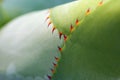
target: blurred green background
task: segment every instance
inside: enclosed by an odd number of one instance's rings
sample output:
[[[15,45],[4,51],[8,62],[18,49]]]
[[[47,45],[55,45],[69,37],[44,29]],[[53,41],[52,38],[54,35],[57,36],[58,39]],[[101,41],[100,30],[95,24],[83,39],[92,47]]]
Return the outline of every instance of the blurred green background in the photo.
[[[8,22],[16,17],[29,12],[40,10],[53,7],[58,5],[63,4],[74,0],[0,0],[0,28],[2,28],[2,26]]]

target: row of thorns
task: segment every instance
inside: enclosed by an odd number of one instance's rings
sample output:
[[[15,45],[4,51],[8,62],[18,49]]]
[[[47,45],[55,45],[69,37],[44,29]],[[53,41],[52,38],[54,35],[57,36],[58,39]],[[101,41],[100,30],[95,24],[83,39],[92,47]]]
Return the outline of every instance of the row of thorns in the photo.
[[[51,80],[53,75],[55,72],[57,66],[60,59],[59,57],[54,57],[56,62],[58,63],[54,63],[53,61],[53,65],[54,67],[50,69],[52,73],[52,75],[47,75],[47,78],[50,80]],[[64,34],[62,33],[64,32],[59,32],[59,36],[60,40],[63,35],[64,40],[65,42],[68,38],[68,36]],[[75,27],[73,27],[72,23],[70,26],[70,32],[72,33],[75,29]],[[86,11],[86,15],[90,14],[91,10],[89,7]],[[76,26],[79,26],[80,22],[77,18],[75,22]],[[48,11],[49,15],[48,15],[45,20],[46,22],[49,18],[50,20],[50,10]],[[103,0],[101,0],[98,4],[98,6],[101,6],[103,4]],[[58,49],[60,53],[62,52],[63,48],[62,49],[59,45],[58,48]],[[54,26],[53,25],[52,32],[53,33],[55,31],[56,27]],[[51,19],[48,23],[48,28],[52,23]]]

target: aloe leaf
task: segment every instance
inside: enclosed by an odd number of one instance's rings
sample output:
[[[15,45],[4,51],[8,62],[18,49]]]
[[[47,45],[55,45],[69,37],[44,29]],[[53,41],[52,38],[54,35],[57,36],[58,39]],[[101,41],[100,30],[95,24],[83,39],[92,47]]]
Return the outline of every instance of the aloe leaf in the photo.
[[[67,35],[71,34],[70,27],[72,26],[74,28],[80,24],[84,18],[84,17],[90,13],[92,13],[99,5],[100,7],[100,3],[105,4],[109,1],[111,0],[107,0],[101,1],[103,0],[77,0],[77,1],[65,4],[66,5],[61,5],[51,9],[51,13],[50,16],[51,20],[59,31],[62,32]],[[78,23],[75,22],[77,21]]]
[[[50,79],[57,80],[119,80],[119,44],[119,39],[120,41],[119,35],[120,31],[119,26],[120,26],[119,11],[119,0],[114,1],[110,0],[91,0],[89,1],[85,0],[83,1],[79,0],[74,2],[53,8],[49,10],[39,11],[24,15],[14,20],[8,24],[3,27],[0,32],[0,79],[4,80],[52,80]]]
[[[119,80],[120,74],[120,67],[119,63],[120,59],[120,47],[119,49],[120,41],[120,18],[119,13],[120,15],[119,5],[120,1],[118,0],[114,1],[111,1],[105,5],[104,5],[100,7],[92,13],[88,15],[80,25],[71,35],[71,36],[70,40],[67,41],[65,45],[65,49],[63,50],[61,59],[58,66],[57,71],[54,76],[53,79],[54,80]]]
[[[39,77],[43,79],[44,80],[48,78],[47,76],[52,74],[51,70],[54,66],[53,63],[57,64],[56,63],[55,57],[59,58],[60,56],[59,49],[58,51],[58,46],[61,46],[63,42],[63,41],[59,39],[58,31],[56,30],[53,34],[52,31],[52,26],[51,24],[48,28],[48,22],[45,22],[45,20],[49,10],[43,10],[45,11],[40,11],[27,14],[20,17],[14,20],[5,26],[0,33],[0,77],[2,77],[2,80],[11,80],[9,79],[16,80],[22,78],[21,80],[29,80],[29,77],[33,79],[33,80],[37,77]]]

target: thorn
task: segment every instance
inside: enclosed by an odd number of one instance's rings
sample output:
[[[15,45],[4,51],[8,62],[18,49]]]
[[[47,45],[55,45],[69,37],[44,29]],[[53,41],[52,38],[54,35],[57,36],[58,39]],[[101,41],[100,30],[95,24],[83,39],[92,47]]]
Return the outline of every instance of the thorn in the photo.
[[[87,16],[90,12],[90,8],[88,8],[86,12],[86,14]]]
[[[48,24],[48,28],[50,26],[51,22],[51,20]]]
[[[57,58],[56,56],[55,59],[58,63],[59,59],[58,56]]]
[[[44,20],[46,21],[51,17],[49,16]]]
[[[59,36],[60,40],[63,34],[61,33],[63,32],[59,32]]]
[[[80,23],[80,22],[77,18],[76,20],[76,25],[77,27]]]
[[[58,46],[58,49],[61,53],[62,49],[62,48]]]
[[[103,0],[101,1],[100,1],[98,5],[101,6],[103,4]]]
[[[54,67],[57,67],[57,64],[55,63],[53,63]]]
[[[53,26],[52,33],[53,33],[56,28],[54,27]]]
[[[74,26],[73,28],[72,23],[70,27],[70,32],[73,32]]]
[[[52,77],[48,75],[47,76],[49,79],[50,80],[52,79]]]
[[[67,40],[67,36],[65,34],[64,36],[64,41],[66,41]]]
[[[53,70],[52,68],[51,71],[54,75],[55,71],[54,68]]]

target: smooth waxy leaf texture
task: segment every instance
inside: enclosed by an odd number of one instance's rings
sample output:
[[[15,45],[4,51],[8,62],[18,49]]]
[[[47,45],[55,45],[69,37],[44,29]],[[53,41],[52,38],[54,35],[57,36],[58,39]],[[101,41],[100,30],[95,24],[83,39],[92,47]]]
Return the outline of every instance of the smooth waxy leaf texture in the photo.
[[[119,80],[120,71],[119,66],[120,68],[119,61],[119,55],[120,51],[119,48],[120,42],[119,44],[120,37],[119,39],[120,30],[119,28],[120,24],[120,18],[119,16],[120,12],[118,7],[120,2],[119,0],[114,1],[110,0],[79,0],[74,2],[56,7],[49,10],[40,11],[27,14],[16,19],[4,26],[4,27],[0,32],[0,73],[1,79],[14,80],[52,80],[50,79],[57,80]]]
[[[79,26],[72,34],[70,40],[67,41],[65,45],[66,45],[66,47],[63,52],[62,55],[61,61],[59,62],[59,66],[57,69],[57,71],[53,78],[53,80],[119,80],[120,76],[120,67],[119,63],[120,59],[120,47],[119,49],[120,41],[120,18],[119,13],[120,15],[120,10],[118,9],[120,1],[118,0],[114,1],[111,1],[105,5],[102,6],[95,10],[93,13],[89,14]]]
[[[2,79],[3,80],[5,79],[10,80],[10,79],[15,80],[22,78],[21,80],[26,80],[26,78],[32,78],[33,80],[37,77],[39,77],[43,79],[47,79],[47,75],[51,75],[52,74],[50,70],[52,67],[53,69],[53,63],[56,63],[55,58],[60,56],[59,53],[58,46],[62,45],[62,40],[59,39],[59,36],[57,31],[56,30],[53,34],[52,32],[52,28],[50,25],[48,28],[48,23],[46,22],[45,21],[47,14],[48,10],[43,10],[45,11],[35,12],[31,13],[20,17],[16,19],[10,23],[5,26],[0,33],[0,76]],[[1,77],[4,76],[3,78]]]

